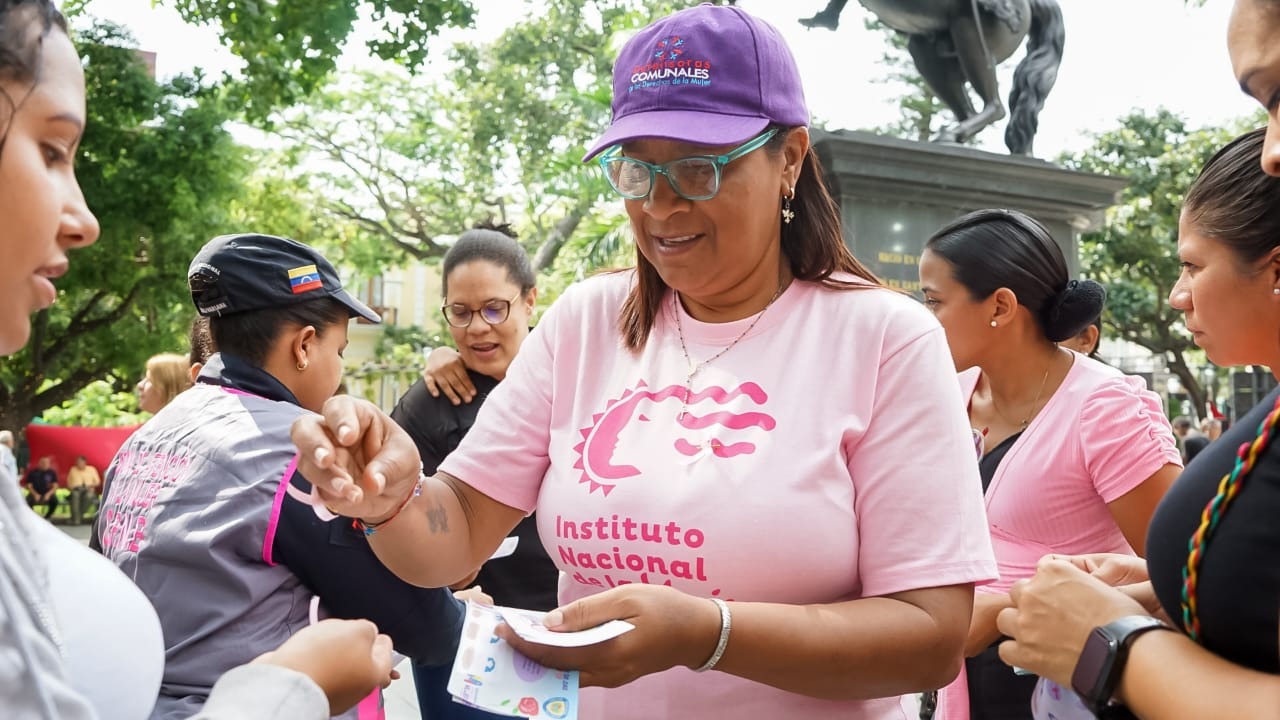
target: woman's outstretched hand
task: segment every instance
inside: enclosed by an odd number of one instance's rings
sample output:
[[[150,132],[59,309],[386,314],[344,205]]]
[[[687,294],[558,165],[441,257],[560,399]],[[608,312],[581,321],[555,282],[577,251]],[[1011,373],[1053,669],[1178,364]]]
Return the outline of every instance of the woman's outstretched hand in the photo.
[[[386,414],[370,402],[348,396],[335,396],[326,402],[320,415],[308,414],[297,419],[292,426],[291,437],[299,452],[297,469],[314,487],[319,500],[333,513],[377,522],[395,512],[411,493],[421,474],[421,460],[412,439]]]
[[[329,698],[331,714],[339,714],[354,706],[377,687],[385,687],[400,675],[393,669],[392,642],[388,636],[379,633],[375,625],[367,620],[350,620],[328,619],[300,630],[278,648],[257,658],[252,662],[273,664],[299,671],[310,677]]]

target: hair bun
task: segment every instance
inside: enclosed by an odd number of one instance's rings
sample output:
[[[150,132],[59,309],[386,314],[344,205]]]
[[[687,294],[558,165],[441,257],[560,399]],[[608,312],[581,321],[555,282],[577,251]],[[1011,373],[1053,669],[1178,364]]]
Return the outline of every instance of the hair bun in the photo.
[[[1106,291],[1103,286],[1092,280],[1072,280],[1052,299],[1041,313],[1046,335],[1052,342],[1060,342],[1075,336],[1093,322],[1102,312],[1106,299]]]

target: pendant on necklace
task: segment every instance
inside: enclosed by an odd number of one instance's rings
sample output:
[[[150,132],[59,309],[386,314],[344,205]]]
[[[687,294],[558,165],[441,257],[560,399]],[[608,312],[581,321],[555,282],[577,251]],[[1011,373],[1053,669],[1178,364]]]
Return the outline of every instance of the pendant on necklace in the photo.
[[[694,377],[700,369],[700,367],[693,367],[688,371],[684,388],[684,394],[682,400],[682,407],[680,412],[677,417],[678,421],[683,420],[688,410],[688,406],[691,400],[692,392],[692,382]]]

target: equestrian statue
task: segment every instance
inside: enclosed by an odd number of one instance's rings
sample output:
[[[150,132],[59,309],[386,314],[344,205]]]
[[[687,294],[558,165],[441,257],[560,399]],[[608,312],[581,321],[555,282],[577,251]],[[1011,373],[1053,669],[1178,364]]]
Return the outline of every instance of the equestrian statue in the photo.
[[[908,47],[917,68],[931,90],[953,113],[958,123],[942,130],[934,139],[943,142],[964,142],[1007,115],[999,96],[996,65],[1008,59],[1027,38],[1027,54],[1015,70],[1009,101],[1010,116],[1005,135],[1005,144],[1013,154],[1030,155],[1038,123],[1038,115],[1055,81],[1064,46],[1064,26],[1058,0],[860,0],[879,20],[892,29],[908,35]],[[826,8],[813,17],[800,20],[806,27],[824,27],[835,30],[847,0],[831,0]],[[983,103],[981,110],[975,110],[966,83]]]

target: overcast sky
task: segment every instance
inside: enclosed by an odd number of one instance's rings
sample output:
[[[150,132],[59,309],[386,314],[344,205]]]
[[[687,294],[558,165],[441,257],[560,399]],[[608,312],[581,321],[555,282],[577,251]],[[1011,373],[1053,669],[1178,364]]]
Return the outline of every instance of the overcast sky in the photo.
[[[1135,108],[1152,109],[1163,105],[1189,118],[1196,125],[1215,125],[1255,112],[1258,106],[1240,93],[1232,77],[1225,46],[1225,28],[1231,0],[1209,0],[1203,8],[1187,8],[1181,0],[1064,0],[1067,45],[1058,80],[1041,116],[1035,151],[1044,158],[1087,145],[1087,132],[1112,128],[1117,118]],[[885,74],[877,62],[884,49],[882,35],[863,29],[867,10],[850,1],[838,32],[805,29],[796,22],[824,7],[826,0],[740,0],[739,5],[775,24],[789,41],[801,69],[812,114],[830,127],[862,128],[885,124],[894,120],[893,89],[871,81]],[[238,60],[221,47],[213,30],[186,26],[171,9],[152,7],[151,0],[89,0],[88,11],[130,27],[144,49],[158,52],[157,71],[163,77],[198,66],[214,73],[238,67]],[[494,37],[528,5],[521,0],[473,0],[478,12],[476,30],[446,32],[446,41],[482,41]],[[1003,126],[982,135],[981,147],[1003,152]],[[356,43],[344,57],[344,65],[367,63],[363,46]],[[1002,70],[1002,95],[1008,96],[1008,79],[1021,51]]]

